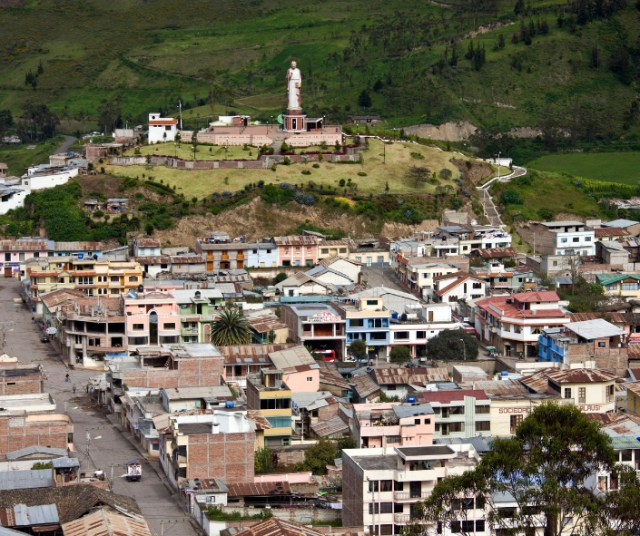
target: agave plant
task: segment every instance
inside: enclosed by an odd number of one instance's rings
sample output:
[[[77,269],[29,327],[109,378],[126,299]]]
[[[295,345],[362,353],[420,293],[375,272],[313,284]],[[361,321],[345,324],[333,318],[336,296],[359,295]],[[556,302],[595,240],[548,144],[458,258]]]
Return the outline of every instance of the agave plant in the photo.
[[[229,308],[222,310],[217,320],[211,323],[211,342],[216,345],[221,346],[229,346],[249,343],[251,336],[250,324],[243,315],[241,310],[237,308]]]

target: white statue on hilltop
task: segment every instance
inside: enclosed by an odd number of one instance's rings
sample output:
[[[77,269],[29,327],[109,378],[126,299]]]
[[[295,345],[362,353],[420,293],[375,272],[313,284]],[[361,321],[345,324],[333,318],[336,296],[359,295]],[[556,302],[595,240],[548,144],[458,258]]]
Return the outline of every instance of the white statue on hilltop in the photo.
[[[292,60],[291,66],[287,71],[286,79],[287,85],[287,109],[301,109],[301,104],[300,91],[302,80],[301,73],[297,66],[296,62]]]

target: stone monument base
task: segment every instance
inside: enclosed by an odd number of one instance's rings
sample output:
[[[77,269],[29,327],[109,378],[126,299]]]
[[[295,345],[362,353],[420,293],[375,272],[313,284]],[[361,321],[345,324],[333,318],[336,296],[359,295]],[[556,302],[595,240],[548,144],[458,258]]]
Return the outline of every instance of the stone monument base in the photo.
[[[306,132],[307,128],[306,120],[307,118],[306,114],[303,114],[301,110],[287,109],[286,114],[283,114],[283,125],[282,130],[285,132]]]

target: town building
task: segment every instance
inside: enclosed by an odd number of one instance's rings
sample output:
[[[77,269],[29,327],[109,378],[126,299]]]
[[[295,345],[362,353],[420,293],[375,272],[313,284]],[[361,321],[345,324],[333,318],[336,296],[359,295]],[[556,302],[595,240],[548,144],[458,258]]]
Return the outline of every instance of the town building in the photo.
[[[181,342],[188,343],[206,343],[211,342],[211,323],[217,319],[224,306],[224,301],[222,293],[218,288],[197,290],[193,289],[175,290],[171,291],[179,310],[180,318],[180,334]]]
[[[640,298],[640,274],[636,273],[622,273],[618,274],[596,274],[596,282],[604,288],[605,295],[626,300],[630,298],[636,299]]]
[[[337,289],[332,284],[321,281],[309,274],[304,272],[297,272],[275,285],[276,289],[284,296],[290,297],[305,296],[320,296],[331,295],[335,293]]]
[[[139,347],[157,346],[179,343],[182,329],[180,309],[173,294],[153,291],[149,292],[131,292],[123,295],[121,299],[123,312],[126,319],[126,332],[128,349],[131,353]]]
[[[101,256],[103,248],[103,242],[87,241],[69,241],[65,242],[57,241],[52,243],[53,245],[53,256],[62,257],[77,256],[81,260],[83,258]]]
[[[241,483],[253,483],[254,473],[254,456],[255,434],[251,423],[247,417],[247,409],[230,404],[212,409],[211,413],[190,415],[173,414],[169,416],[170,443],[164,436],[168,433],[164,429],[160,434],[160,443],[167,447],[166,452],[160,452],[163,466],[171,483],[178,489],[188,489],[189,481],[219,478],[228,484]]]
[[[263,242],[252,243],[248,244],[248,248],[245,253],[246,257],[245,267],[250,268],[261,268],[278,267],[278,250],[274,243],[270,241],[261,241]]]
[[[73,449],[73,424],[69,416],[64,414],[54,414],[50,413],[21,415],[22,416],[13,415],[8,411],[0,411],[0,455],[4,455],[10,452],[32,446],[43,446],[62,449]]]
[[[486,296],[487,292],[487,284],[482,278],[466,273],[453,273],[451,274],[438,276],[434,278],[434,293],[438,300],[445,303],[455,303],[469,299],[473,300]]]
[[[461,329],[462,325],[459,321],[453,318],[451,303],[427,303],[416,309],[407,306],[402,314],[392,314],[390,326],[389,354],[394,346],[405,346],[410,349],[412,358],[426,358],[426,345],[429,340],[445,330],[456,329]]]
[[[68,361],[69,366],[73,367],[78,366],[103,369],[105,359],[127,356],[126,319],[121,304],[120,298],[112,297],[85,297],[74,297],[59,306],[52,325],[56,330],[54,337],[59,340],[61,352]],[[43,296],[43,303],[46,307],[49,296],[55,293],[50,293]]]
[[[369,373],[372,378],[379,387],[381,393],[390,398],[396,397],[398,401],[405,401],[411,396],[415,396],[416,389],[426,388],[429,383],[436,382],[449,382],[449,375],[446,368],[434,367],[420,367],[404,368],[393,367],[389,368],[375,368]]]
[[[571,367],[579,365],[624,372],[628,365],[627,343],[625,330],[614,325],[601,318],[596,319],[569,323],[562,327],[543,329],[539,339],[539,353],[540,361],[563,364]]]
[[[244,242],[244,238],[240,237],[235,239],[230,238],[228,234],[223,232],[212,232],[208,237],[196,240],[196,253],[206,259],[206,271],[211,272],[221,270],[228,270],[243,269],[246,265],[247,255],[250,245]]]
[[[186,253],[188,254],[174,255],[169,256],[170,264],[170,270],[173,275],[178,278],[196,274],[203,274],[206,270],[206,261],[203,256],[192,253]]]
[[[640,222],[632,220],[621,218],[609,222],[605,222],[601,223],[601,227],[606,228],[621,228],[633,236],[638,236],[640,233]]]
[[[569,221],[541,222],[532,226],[532,230],[535,234],[535,251],[540,254],[557,255],[570,255],[595,256],[596,252],[595,247],[595,233],[593,229],[587,228],[586,224],[579,221]]]
[[[278,255],[277,266],[315,266],[318,262],[318,251],[320,240],[314,236],[303,235],[301,236],[282,236],[274,237],[273,241],[277,249]]]
[[[287,387],[293,393],[309,392],[314,393],[319,390],[320,371],[318,364],[304,346],[296,346],[269,353],[269,358],[273,365],[272,369],[261,371],[268,375],[279,374]]]
[[[417,395],[418,399],[431,405],[434,413],[435,425],[434,438],[443,438],[447,437],[456,438],[491,437],[491,402],[482,390],[453,389],[444,391],[425,391]]]
[[[346,332],[345,328],[346,320],[336,313],[336,311],[331,305],[322,303],[314,303],[310,304],[294,304],[281,306],[281,319],[289,328],[289,336],[293,342],[319,351],[328,352],[336,359],[342,359],[346,354],[345,350]]]
[[[159,113],[150,113],[149,116],[148,143],[152,144],[168,142],[176,141],[178,120],[174,118],[162,118]]]
[[[44,392],[44,382],[47,378],[46,374],[42,366],[36,363],[21,363],[17,361],[2,361],[0,364],[0,396],[26,395],[31,394],[39,394]]]
[[[42,259],[38,259],[38,264],[32,264],[27,270],[25,283],[27,295],[37,314],[42,314],[42,304],[40,296],[51,291],[65,288],[81,290],[88,296],[117,296],[130,290],[137,289],[142,281],[142,270],[139,264],[131,262],[119,262],[92,258],[92,257],[79,256],[49,257]]]
[[[565,370],[554,368],[546,368],[528,376],[523,377],[520,382],[531,391],[542,394],[549,393],[556,394],[565,403],[571,403],[577,406],[583,413],[594,413],[601,414],[614,412],[616,408],[616,401],[615,388],[617,375],[600,369],[589,369],[577,368]]]
[[[543,329],[563,326],[571,320],[560,308],[559,303],[560,299],[555,291],[540,291],[536,292],[517,293],[510,295],[496,296],[476,301],[475,328],[482,342],[497,348],[506,355],[517,355],[521,354],[526,357],[534,357],[538,355],[538,341]]]
[[[321,260],[334,257],[345,258],[349,258],[349,249],[350,243],[349,239],[340,239],[338,240],[324,240],[319,244],[318,259]]]
[[[428,404],[405,404],[399,403],[353,404],[354,420],[353,434],[358,448],[379,448],[386,449],[396,447],[423,445],[432,445],[435,427],[435,416],[432,407]]]
[[[264,431],[264,438],[265,446],[290,445],[292,433],[292,391],[285,383],[283,371],[277,370],[261,369],[259,373],[246,375],[246,387],[247,409],[252,410],[258,410],[269,422],[271,428]]]
[[[353,300],[348,300],[333,302],[334,307],[338,313],[345,321],[346,342],[347,346],[357,340],[363,341],[367,347],[368,357],[372,359],[381,358],[386,359],[388,355],[387,349],[390,342],[389,329],[391,314],[383,305],[383,299],[379,297],[370,297]]]
[[[218,349],[224,357],[224,368],[223,377],[226,383],[234,384],[246,390],[246,380],[248,375],[258,375],[262,369],[272,368],[273,364],[269,358],[269,354],[289,347],[289,345],[279,344],[250,344],[246,345],[226,346],[219,346]]]
[[[362,264],[367,267],[373,267],[382,268],[390,266],[390,254],[388,242],[382,240],[362,239],[350,239],[349,244],[349,259],[353,260]]]
[[[252,333],[252,342],[256,344],[285,344],[289,337],[289,328],[275,313],[272,309],[262,309],[255,311],[246,311],[245,317],[249,323]]]
[[[459,273],[460,270],[458,266],[451,264],[434,262],[424,257],[409,257],[402,255],[398,255],[397,259],[396,272],[402,284],[406,286],[410,291],[425,299],[433,294],[436,287],[436,278],[447,275]]]
[[[459,475],[476,467],[479,457],[473,446],[464,444],[465,452],[456,452],[453,447],[448,445],[398,446],[390,452],[382,448],[354,449],[343,450],[342,465],[342,492],[343,526],[367,526],[370,534],[382,535],[403,534],[413,522],[416,504],[429,497],[437,483],[446,476]],[[476,501],[472,498],[466,521],[472,523],[476,532],[484,533],[488,528],[485,523],[484,499]]]
[[[0,240],[0,265],[2,270],[2,274],[6,277],[17,276],[20,272],[21,264],[29,259],[34,258],[46,257],[52,255],[53,242],[45,239],[37,238],[21,238],[14,240]]]
[[[475,250],[482,249],[486,249],[507,248],[511,246],[512,236],[503,229],[490,226],[470,225],[447,225],[438,227],[435,238],[448,242],[457,241],[458,249],[457,254],[462,255],[468,255]]]
[[[152,257],[161,255],[161,245],[160,240],[152,238],[133,238],[133,257]]]

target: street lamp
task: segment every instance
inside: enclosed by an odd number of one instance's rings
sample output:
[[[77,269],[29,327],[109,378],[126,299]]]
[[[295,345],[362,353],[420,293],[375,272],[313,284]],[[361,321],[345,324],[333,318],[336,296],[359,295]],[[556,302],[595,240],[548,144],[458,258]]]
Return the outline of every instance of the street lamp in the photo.
[[[463,357],[466,362],[466,346],[464,341],[465,340],[461,338],[460,341],[462,342],[463,346]]]
[[[393,128],[394,135],[393,139],[395,144],[396,134],[396,127]]]
[[[383,164],[386,164],[386,141],[383,140]]]
[[[500,162],[499,164],[501,152],[499,152],[497,156],[497,160],[496,161],[498,168],[498,181],[496,182],[500,182],[500,175],[501,177],[500,170]]]

